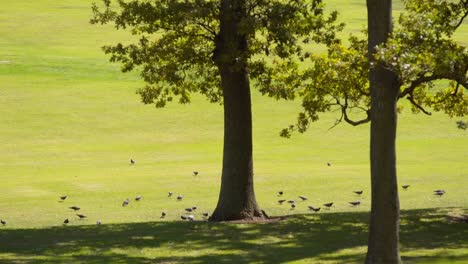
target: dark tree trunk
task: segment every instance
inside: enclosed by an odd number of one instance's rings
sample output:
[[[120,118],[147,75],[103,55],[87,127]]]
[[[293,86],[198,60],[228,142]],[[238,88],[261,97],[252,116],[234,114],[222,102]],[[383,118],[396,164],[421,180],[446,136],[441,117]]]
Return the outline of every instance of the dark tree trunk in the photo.
[[[379,263],[386,264],[401,263],[399,248],[399,204],[396,169],[396,151],[395,147],[397,120],[396,104],[400,86],[396,75],[380,66],[376,66],[370,70],[371,110],[371,140],[370,144],[371,176],[371,185],[372,199],[367,256],[366,263]],[[367,0],[368,20],[368,50],[371,57],[375,50],[375,46],[386,41],[392,30],[392,0]]]
[[[247,36],[239,30],[239,24],[246,15],[245,0],[221,0],[220,31],[217,42],[214,59],[220,71],[224,102],[224,138],[223,161],[221,189],[217,206],[209,220],[214,221],[221,221],[247,219],[264,216],[256,203],[253,179],[252,133],[252,123],[250,89],[245,57],[248,50]]]

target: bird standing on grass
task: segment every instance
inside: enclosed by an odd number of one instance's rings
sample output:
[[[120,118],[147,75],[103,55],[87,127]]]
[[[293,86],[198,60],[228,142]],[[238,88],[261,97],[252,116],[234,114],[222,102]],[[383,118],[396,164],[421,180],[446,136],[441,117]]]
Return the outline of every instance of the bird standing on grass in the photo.
[[[302,201],[306,201],[307,199],[307,197],[303,196],[298,196]]]
[[[163,211],[161,214],[161,217],[159,218],[165,218],[166,214],[167,213]]]
[[[198,171],[193,171],[193,176],[196,176],[200,173]]]
[[[101,220],[97,220],[96,223],[97,225],[101,225],[102,223],[102,221]]]
[[[287,200],[283,199],[280,199],[282,200],[278,200],[279,205],[280,204],[282,204]]]
[[[436,195],[440,197],[446,193],[444,190],[434,190],[434,195]]]
[[[407,188],[411,186],[409,185],[402,185],[402,188],[405,190],[409,189]]]
[[[124,200],[122,204],[123,207],[127,206],[129,203],[129,198],[128,198]]]
[[[357,191],[353,191],[354,193],[358,195],[362,195],[363,191],[361,190]]]
[[[140,201],[142,198],[142,196],[140,195],[138,196],[136,196],[135,199],[136,201]]]
[[[202,214],[204,218],[208,217],[209,213],[206,212]]]
[[[291,206],[291,210],[294,210],[296,208],[296,204],[294,203],[292,203]]]
[[[349,205],[350,203],[353,207],[356,206],[360,205],[362,203],[360,201],[356,201],[354,202],[349,202]]]
[[[81,210],[79,209],[81,208],[76,206],[72,206],[68,208],[71,209],[75,211]]]
[[[64,225],[65,223],[65,225],[69,223],[69,219],[65,219],[63,223]]]
[[[278,194],[278,196],[282,196],[284,192],[283,191],[279,191]]]
[[[67,195],[63,195],[65,196],[60,196],[60,198],[63,202],[67,197]]]
[[[168,192],[168,197],[170,197],[174,194],[172,192]]]
[[[328,203],[322,205],[328,208],[330,208],[333,204],[333,202]]]
[[[87,218],[87,216],[82,214],[75,214],[81,219]]]
[[[185,211],[189,213],[193,211],[192,208],[185,208]]]
[[[321,208],[320,207],[316,208],[315,208],[312,206],[308,206],[309,209],[315,212],[319,212]]]
[[[184,196],[180,194],[177,196],[177,200],[180,201],[182,200]]]
[[[131,158],[130,161],[130,165],[133,165],[137,162]]]

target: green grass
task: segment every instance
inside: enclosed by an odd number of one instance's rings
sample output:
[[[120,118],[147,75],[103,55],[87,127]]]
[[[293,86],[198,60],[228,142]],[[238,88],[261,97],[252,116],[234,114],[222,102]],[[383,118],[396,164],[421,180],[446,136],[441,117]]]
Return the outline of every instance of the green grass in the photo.
[[[244,262],[271,263],[285,262],[302,263],[362,263],[366,248],[368,212],[370,208],[369,185],[369,125],[354,127],[341,125],[329,131],[336,117],[334,113],[326,114],[303,135],[295,135],[289,140],[278,137],[280,129],[293,122],[300,107],[298,102],[277,102],[253,93],[255,179],[257,201],[269,215],[293,215],[282,222],[258,225],[191,223],[176,221],[185,207],[196,205],[200,208],[196,216],[214,210],[219,192],[222,153],[222,107],[207,102],[196,94],[191,105],[169,105],[165,110],[143,105],[134,91],[142,85],[136,73],[120,74],[118,65],[109,64],[99,46],[131,39],[127,33],[89,24],[91,1],[77,0],[10,1],[0,0],[0,172],[0,218],[10,222],[0,228],[0,262],[97,263],[212,263]],[[407,111],[400,115],[397,146],[399,184],[411,184],[410,190],[400,192],[402,215],[401,247],[403,259],[409,263],[462,263],[468,261],[468,237],[465,225],[447,222],[445,214],[466,212],[468,206],[466,158],[468,142],[467,132],[456,128],[455,121],[441,114],[431,116],[413,115]],[[366,21],[363,1],[334,0],[330,4],[341,11],[350,31],[357,32]],[[276,192],[283,189],[287,199],[306,194],[310,198],[294,211],[277,204]],[[311,214],[305,205],[319,205],[333,200],[337,205],[329,211]],[[362,206],[352,209],[346,202],[359,199],[350,191],[363,188]],[[90,219],[79,221],[67,207],[77,204]],[[143,194],[143,201],[121,208],[122,200]],[[167,191],[186,195],[181,203],[167,197]],[[439,199],[432,196],[432,189],[446,189],[447,195]],[[464,43],[468,40],[465,26],[457,37]],[[58,203],[58,195],[69,194],[66,202]],[[72,220],[69,226],[61,226],[65,217]],[[159,219],[162,210],[169,212],[166,219]],[[138,162],[135,166],[128,165],[131,156]],[[201,171],[198,177],[192,177],[192,170]],[[104,225],[94,226],[96,219],[101,219]],[[327,168],[326,161],[333,161],[333,166]]]

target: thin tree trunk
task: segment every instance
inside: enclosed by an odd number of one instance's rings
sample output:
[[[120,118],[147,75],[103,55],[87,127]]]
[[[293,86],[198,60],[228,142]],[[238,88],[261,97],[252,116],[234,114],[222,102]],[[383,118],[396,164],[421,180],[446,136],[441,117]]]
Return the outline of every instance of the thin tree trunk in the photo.
[[[220,221],[246,219],[257,217],[264,217],[256,202],[254,190],[253,176],[252,131],[251,101],[249,80],[244,56],[248,50],[247,38],[239,29],[239,24],[246,13],[245,6],[245,0],[221,0],[220,30],[214,59],[220,70],[224,101],[224,138],[223,161],[221,189],[217,206],[209,220],[214,221]]]
[[[401,263],[399,248],[399,204],[396,169],[396,151],[395,147],[397,120],[396,104],[400,86],[396,74],[377,65],[370,70],[371,110],[371,140],[370,144],[371,176],[371,185],[372,199],[367,256],[366,263],[379,263],[386,264]],[[375,46],[386,41],[392,30],[392,0],[367,0],[369,41],[368,45],[370,61],[373,61],[372,55],[375,51]]]

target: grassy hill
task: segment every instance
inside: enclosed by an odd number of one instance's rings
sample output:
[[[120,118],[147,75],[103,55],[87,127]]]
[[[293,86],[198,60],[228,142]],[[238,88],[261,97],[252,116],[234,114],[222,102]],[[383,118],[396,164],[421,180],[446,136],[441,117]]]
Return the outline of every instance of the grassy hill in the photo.
[[[267,263],[283,262],[326,263],[361,263],[365,252],[368,212],[370,208],[369,163],[369,126],[352,127],[344,124],[329,130],[337,116],[333,113],[324,115],[308,132],[285,139],[279,137],[279,130],[293,122],[300,108],[298,102],[278,102],[255,93],[253,97],[255,186],[259,204],[269,215],[292,215],[284,221],[262,225],[210,224],[203,222],[189,223],[177,221],[185,207],[198,205],[197,220],[202,212],[211,212],[215,207],[219,191],[222,153],[222,108],[195,94],[191,105],[170,104],[162,110],[142,104],[134,91],[142,85],[137,73],[121,74],[118,65],[111,64],[99,48],[103,45],[132,39],[128,33],[115,31],[111,26],[89,26],[91,0],[0,1],[0,105],[0,219],[6,219],[8,224],[0,227],[0,262],[153,263],[228,263],[233,261]],[[468,232],[464,225],[447,221],[445,215],[466,212],[468,133],[455,127],[455,120],[439,113],[432,116],[412,115],[409,110],[400,115],[397,141],[399,183],[412,185],[407,191],[401,191],[402,225],[402,252],[404,259],[411,263],[448,263],[468,261]],[[364,1],[333,0],[328,5],[340,10],[343,19],[348,25],[347,32],[358,32],[366,22]],[[299,194],[310,198],[292,212],[287,205],[277,205],[278,190],[283,190],[287,199],[296,199]],[[332,209],[312,215],[306,207],[332,201],[336,203]],[[79,221],[68,206],[78,205],[89,219]],[[128,207],[121,207],[122,200],[143,195],[141,202],[131,201]],[[169,191],[186,196],[180,203],[166,196]],[[439,199],[432,195],[433,189],[445,189],[448,193]],[[457,36],[463,44],[468,41],[465,25]],[[362,206],[352,209],[347,202],[362,199]],[[357,197],[352,190],[364,189],[363,197]],[[65,217],[72,220],[68,227],[61,226]],[[60,203],[58,196],[67,194],[68,199]],[[159,218],[163,210],[169,214],[164,220]],[[129,166],[129,158],[137,160],[135,165]],[[98,219],[103,221],[103,226],[94,226]],[[191,176],[196,169],[198,176]]]

